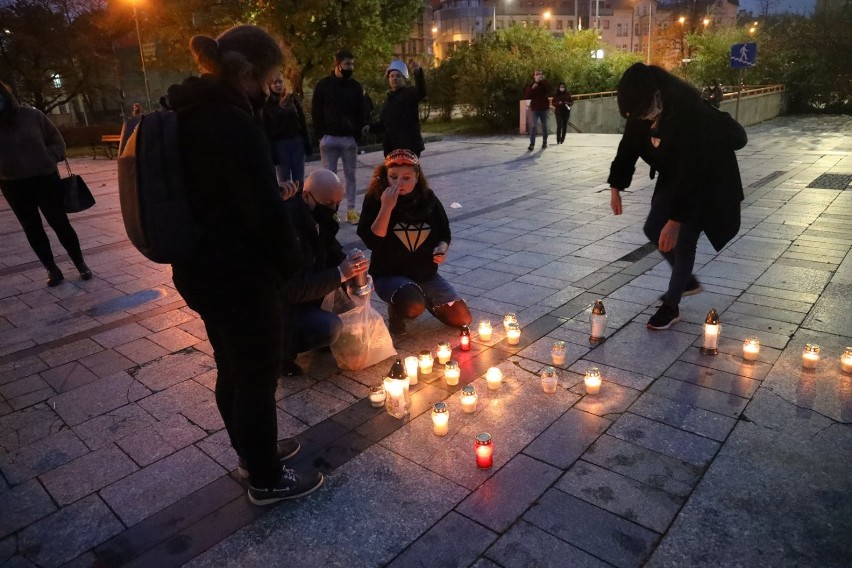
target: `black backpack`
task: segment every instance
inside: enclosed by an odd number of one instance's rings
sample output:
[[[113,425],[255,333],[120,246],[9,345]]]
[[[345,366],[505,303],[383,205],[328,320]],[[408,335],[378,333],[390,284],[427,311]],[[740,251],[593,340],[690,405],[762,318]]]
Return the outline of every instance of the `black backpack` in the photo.
[[[118,160],[118,176],[121,211],[126,231],[131,242],[146,258],[158,263],[171,264],[191,259],[201,235],[201,228],[193,218],[182,177],[178,132],[178,117],[175,111],[162,110],[143,115],[123,145]],[[126,137],[122,131],[122,141]]]
[[[713,127],[715,132],[711,137],[715,137],[719,143],[723,144],[735,151],[741,149],[746,146],[748,139],[747,135],[743,127],[728,113],[720,110],[711,105],[708,101],[703,101],[706,103],[704,108],[710,116],[710,122]]]

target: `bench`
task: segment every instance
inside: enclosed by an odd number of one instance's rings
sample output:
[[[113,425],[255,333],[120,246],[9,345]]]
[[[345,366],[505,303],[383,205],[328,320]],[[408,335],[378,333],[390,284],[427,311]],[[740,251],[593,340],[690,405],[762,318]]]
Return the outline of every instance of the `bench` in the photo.
[[[120,134],[112,134],[110,135],[102,135],[99,144],[92,144],[93,159],[96,159],[99,153],[103,153],[104,156],[109,159],[113,159],[116,155],[118,150],[121,138]]]

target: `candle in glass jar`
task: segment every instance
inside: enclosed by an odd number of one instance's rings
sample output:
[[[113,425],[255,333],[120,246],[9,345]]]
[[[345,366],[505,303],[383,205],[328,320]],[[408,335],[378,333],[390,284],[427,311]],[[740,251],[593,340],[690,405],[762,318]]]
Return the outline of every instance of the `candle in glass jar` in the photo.
[[[758,338],[751,337],[745,340],[743,346],[743,358],[746,360],[752,361],[756,360],[759,354],[760,350],[760,342]]]
[[[384,406],[386,395],[386,393],[383,385],[371,387],[369,393],[369,398],[371,402],[372,407],[376,407],[379,408]]]
[[[462,351],[470,351],[471,347],[471,337],[469,328],[467,325],[463,325],[460,331],[459,338],[459,349]]]
[[[495,367],[492,367],[487,370],[486,375],[486,379],[489,390],[499,390],[501,387],[502,379],[503,375],[499,368]]]
[[[442,364],[446,364],[451,357],[452,352],[448,341],[439,342],[436,355],[439,363]]]
[[[434,404],[432,412],[433,430],[435,435],[440,436],[445,436],[448,432],[448,424],[449,414],[447,405],[443,402],[439,402]]]
[[[542,369],[541,376],[541,382],[542,388],[545,393],[552,394],[557,391],[558,379],[556,371],[553,367],[547,366]]]
[[[591,331],[589,340],[593,343],[599,343],[604,341],[607,322],[607,314],[603,303],[601,300],[597,300],[594,304],[590,318],[590,323]]]
[[[720,330],[720,319],[716,309],[712,308],[708,313],[705,319],[703,344],[700,350],[702,354],[707,354],[714,355],[718,354],[718,341]]]
[[[598,368],[592,368],[585,373],[584,382],[587,394],[594,395],[599,393],[601,387],[602,381],[600,372]]]
[[[807,343],[802,354],[802,363],[804,368],[811,369],[816,368],[820,358],[820,349],[819,345]]]
[[[503,320],[504,330],[507,330],[510,323],[518,324],[517,314],[509,312],[504,315]]]
[[[403,418],[409,414],[410,406],[409,381],[405,374],[401,360],[397,359],[393,365],[388,375],[384,379],[383,383],[386,393],[385,406],[388,413],[397,418]]]
[[[493,465],[493,445],[491,435],[487,433],[481,433],[476,436],[475,445],[476,465],[482,469],[490,469]]]
[[[516,323],[509,323],[506,329],[506,336],[508,345],[517,345],[519,344],[521,332],[520,331],[520,326]]]
[[[454,360],[451,360],[446,363],[445,368],[444,374],[446,379],[446,384],[449,386],[454,386],[459,383],[460,375],[459,363]]]
[[[852,347],[846,347],[844,352],[840,359],[842,371],[848,373],[852,373]]]
[[[404,361],[405,371],[407,376],[409,380],[409,385],[414,385],[418,383],[418,356],[407,356]]]
[[[551,352],[552,358],[552,363],[559,366],[564,365],[566,355],[565,342],[560,340],[554,342],[552,348]]]
[[[479,339],[483,341],[490,341],[492,336],[492,327],[491,322],[487,320],[484,320],[479,323],[478,327],[478,331]]]
[[[424,350],[419,353],[418,362],[419,360],[419,369],[422,374],[426,375],[431,373],[433,369],[433,359],[430,351]]]
[[[462,410],[466,413],[473,413],[476,411],[478,398],[473,385],[466,385],[461,392],[461,400]]]

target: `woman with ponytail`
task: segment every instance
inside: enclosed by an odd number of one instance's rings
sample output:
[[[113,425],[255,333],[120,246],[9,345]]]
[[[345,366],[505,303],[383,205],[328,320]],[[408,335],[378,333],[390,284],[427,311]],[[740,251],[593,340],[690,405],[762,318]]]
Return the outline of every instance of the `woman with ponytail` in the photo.
[[[293,273],[292,251],[297,250],[293,229],[284,212],[267,139],[255,115],[268,97],[267,86],[283,61],[281,50],[272,36],[254,26],[236,26],[216,38],[193,36],[189,46],[203,73],[169,89],[165,105],[178,112],[181,159],[190,206],[203,234],[192,259],[173,265],[173,282],[189,307],[198,312],[204,322],[217,366],[216,402],[232,444],[239,457],[239,474],[249,477],[248,497],[254,504],[264,505],[309,494],[324,482],[321,472],[298,472],[282,463],[298,451],[299,443],[289,438],[277,443],[276,387],[282,358],[283,333],[281,285]]]

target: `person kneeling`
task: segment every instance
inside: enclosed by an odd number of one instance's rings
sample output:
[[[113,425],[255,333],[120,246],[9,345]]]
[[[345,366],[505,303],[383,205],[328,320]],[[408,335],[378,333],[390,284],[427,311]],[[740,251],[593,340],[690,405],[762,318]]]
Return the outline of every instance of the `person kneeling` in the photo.
[[[389,331],[397,336],[405,334],[405,320],[416,318],[427,308],[440,322],[452,327],[460,327],[471,323],[471,316],[467,306],[450,284],[438,274],[438,266],[445,261],[451,238],[449,221],[441,202],[429,187],[421,169],[418,157],[411,151],[398,149],[390,153],[376,169],[365,198],[357,233],[372,252],[369,272],[373,277],[376,292],[388,305]]]

